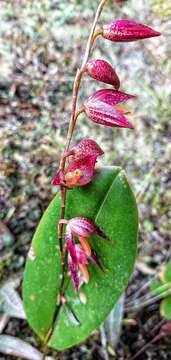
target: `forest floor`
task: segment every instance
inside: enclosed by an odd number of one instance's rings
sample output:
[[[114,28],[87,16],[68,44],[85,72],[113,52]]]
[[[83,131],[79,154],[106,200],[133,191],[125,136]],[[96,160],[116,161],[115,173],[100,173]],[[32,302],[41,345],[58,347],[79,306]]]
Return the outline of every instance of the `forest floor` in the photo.
[[[1,0],[0,9],[1,26],[0,31],[0,175],[0,275],[2,283],[14,279],[21,282],[25,260],[33,234],[40,218],[56,191],[51,185],[51,180],[58,166],[60,156],[64,146],[69,117],[74,76],[80,61],[93,17],[98,1],[83,0],[63,1],[48,0],[18,1],[9,1]],[[171,154],[171,129],[170,125],[171,111],[170,103],[171,97],[171,40],[169,36],[171,21],[171,9],[168,1],[129,1],[122,8],[111,3],[102,14],[101,23],[107,23],[115,17],[121,18],[128,17],[143,23],[150,24],[162,33],[162,37],[134,43],[116,45],[98,38],[94,51],[94,56],[106,59],[116,68],[122,83],[121,90],[138,95],[138,99],[131,109],[135,131],[104,129],[86,121],[82,116],[74,135],[74,143],[87,136],[97,139],[105,153],[101,163],[121,166],[125,168],[136,195],[139,209],[140,226],[138,256],[135,270],[125,295],[124,312],[121,332],[115,351],[109,346],[105,350],[101,343],[101,334],[98,330],[83,344],[59,354],[53,352],[54,358],[58,359],[130,359],[159,333],[165,320],[160,313],[160,300],[150,293],[150,283],[158,277],[161,266],[170,259],[170,242],[171,228],[169,224],[171,196],[171,173],[169,169]],[[3,330],[3,334],[12,335],[25,341],[40,349],[40,342],[29,327],[26,321],[10,317]],[[171,359],[171,345],[170,338],[166,336],[159,341],[151,342],[137,358],[143,360],[162,360]],[[85,78],[81,89],[80,102],[101,86],[92,80]],[[0,359],[10,359],[10,356],[1,354]],[[20,294],[20,286],[16,289]]]

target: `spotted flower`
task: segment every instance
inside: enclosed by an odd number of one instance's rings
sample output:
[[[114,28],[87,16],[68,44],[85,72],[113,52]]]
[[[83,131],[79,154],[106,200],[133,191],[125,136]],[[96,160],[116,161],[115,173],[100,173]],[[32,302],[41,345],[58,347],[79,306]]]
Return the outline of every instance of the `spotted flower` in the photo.
[[[58,185],[71,189],[76,186],[82,186],[87,184],[92,181],[95,175],[95,165],[97,157],[95,156],[86,156],[85,158],[77,160],[77,159],[70,162],[66,170],[64,171],[58,170],[52,182],[53,185]]]
[[[93,156],[98,157],[104,154],[103,150],[101,148],[94,140],[88,138],[82,140],[77,144],[73,146],[70,150],[65,153],[64,156],[65,158],[71,156],[73,156],[74,159],[82,159],[87,156]]]
[[[70,161],[65,171],[58,170],[53,179],[51,184],[62,186],[71,189],[76,186],[83,186],[91,182],[95,175],[96,174],[95,169],[95,165],[98,157],[102,155],[103,152],[99,145],[93,140],[89,139],[84,139],[70,150],[64,154],[64,158],[72,156],[73,159]]]
[[[96,92],[90,96],[84,105],[86,115],[90,118],[89,119],[98,124],[112,127],[133,128],[133,125],[129,122],[125,116],[129,112],[127,108],[120,104],[130,99],[135,99],[136,96],[110,89],[104,89]]]

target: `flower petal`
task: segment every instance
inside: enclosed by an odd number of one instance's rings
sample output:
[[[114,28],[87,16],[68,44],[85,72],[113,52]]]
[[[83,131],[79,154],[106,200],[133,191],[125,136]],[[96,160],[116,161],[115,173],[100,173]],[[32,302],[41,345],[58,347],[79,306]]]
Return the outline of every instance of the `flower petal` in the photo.
[[[86,284],[89,282],[89,272],[87,266],[83,264],[79,264],[79,267],[81,271],[83,280]]]
[[[137,22],[131,20],[123,19],[119,19],[113,21],[109,24],[103,26],[103,31],[102,36],[106,39],[117,42],[128,42],[153,37],[160,36],[160,33],[149,27],[145,25],[137,23]]]
[[[78,262],[78,263],[83,264],[89,264],[90,260],[90,258],[89,260],[83,248],[80,244],[76,244],[75,247],[76,247],[76,251]]]
[[[110,105],[107,104],[100,101],[95,101],[97,102],[87,102],[85,105],[85,111],[88,117],[94,122],[98,124],[104,125],[112,127],[114,127],[133,128],[132,124],[127,120],[123,113],[114,108]]]
[[[73,157],[74,155],[74,159],[81,159],[87,156],[95,156],[97,157],[103,155],[104,153],[102,149],[100,147],[94,140],[88,139],[84,139],[81,141],[72,148],[67,152],[66,152],[64,156],[67,157],[72,155]]]
[[[103,82],[107,84],[111,84],[112,85],[118,90],[120,86],[120,81],[115,71],[111,65],[106,61],[101,59],[95,59],[88,61],[84,69],[84,71],[86,71],[89,76],[96,80]]]
[[[62,170],[58,170],[56,174],[55,175],[55,176],[52,181],[51,184],[54,185],[62,185],[64,180],[64,172]]]
[[[67,178],[77,176],[78,169],[81,173],[82,171],[82,176],[80,176],[77,180],[75,184],[75,186],[82,186],[88,184],[94,178],[95,174],[94,168],[95,166],[97,156],[87,156],[81,159],[71,161],[67,168],[65,178],[66,184],[68,184],[67,182]]]
[[[88,242],[86,238],[79,236],[78,238],[84,251],[87,256],[91,256],[92,251],[91,250],[90,244]]]
[[[92,254],[91,252],[90,260],[96,264],[103,273],[104,271],[104,269],[97,257],[95,250],[92,249]]]
[[[93,233],[96,234],[105,239],[107,239],[106,235],[95,225],[94,224],[89,218],[83,217],[76,217],[69,220],[68,223],[71,228],[72,233],[77,236],[80,237],[85,237],[85,238],[89,236],[89,233]]]
[[[69,254],[71,257],[74,263],[77,264],[78,262],[77,257],[75,244],[73,240],[72,230],[70,224],[69,226],[69,222],[66,227],[65,235],[66,237],[66,243]]]
[[[138,98],[136,97],[138,96],[128,94],[120,91],[118,91],[111,89],[101,89],[103,90],[99,90],[92,94],[88,99],[86,103],[90,103],[94,102],[99,101],[106,103],[109,105],[116,105],[120,103],[129,100]]]
[[[74,288],[78,291],[80,284],[78,270],[78,265],[76,264],[75,263],[69,253],[68,258],[68,265],[70,272],[71,278],[73,282],[74,286]]]

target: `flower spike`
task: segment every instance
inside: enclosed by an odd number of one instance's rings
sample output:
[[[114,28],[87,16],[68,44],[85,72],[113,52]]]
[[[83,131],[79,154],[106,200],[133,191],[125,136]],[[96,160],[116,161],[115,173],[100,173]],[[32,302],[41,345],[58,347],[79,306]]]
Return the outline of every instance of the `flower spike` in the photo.
[[[119,19],[113,21],[109,24],[103,26],[102,31],[102,36],[106,39],[110,40],[114,42],[128,42],[149,38],[158,36],[162,35],[157,31],[153,29],[152,28],[142,24],[140,24],[134,21],[125,19]]]
[[[117,90],[119,89],[120,85],[120,81],[115,71],[112,67],[107,61],[99,59],[96,59],[88,61],[84,69],[85,73],[86,71],[88,75],[94,79],[100,81],[104,83],[113,85]]]

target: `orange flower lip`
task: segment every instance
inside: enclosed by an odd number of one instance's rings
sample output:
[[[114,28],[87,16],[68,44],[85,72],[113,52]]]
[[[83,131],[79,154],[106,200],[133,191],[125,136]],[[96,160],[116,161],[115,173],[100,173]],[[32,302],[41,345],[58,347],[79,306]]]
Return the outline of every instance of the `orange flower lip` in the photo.
[[[85,239],[87,238],[82,237],[78,237],[79,240],[82,246],[82,247],[84,250],[87,256],[91,256],[92,251],[90,246],[87,240]]]
[[[67,186],[72,187],[77,185],[80,179],[84,174],[82,170],[80,169],[76,169],[76,170],[69,172],[66,173],[64,177],[64,180]]]

